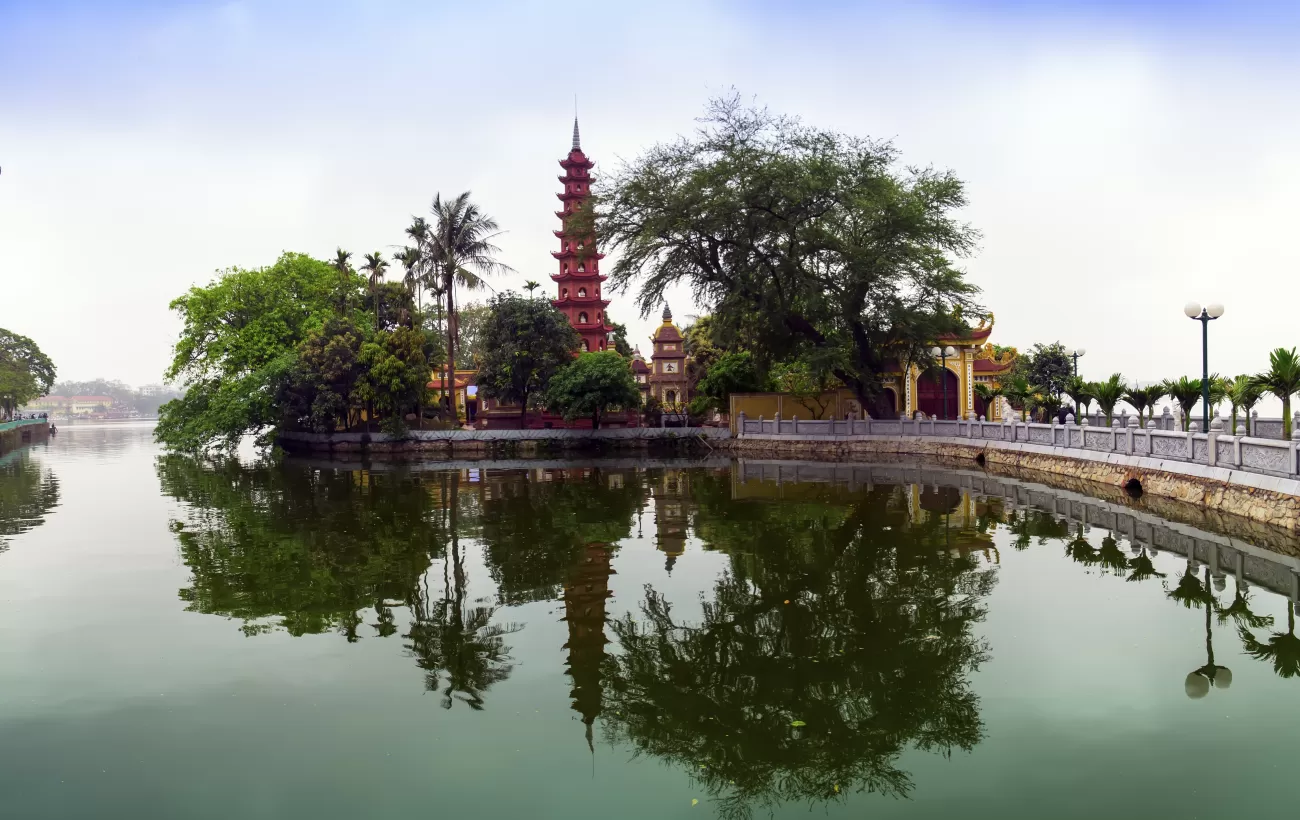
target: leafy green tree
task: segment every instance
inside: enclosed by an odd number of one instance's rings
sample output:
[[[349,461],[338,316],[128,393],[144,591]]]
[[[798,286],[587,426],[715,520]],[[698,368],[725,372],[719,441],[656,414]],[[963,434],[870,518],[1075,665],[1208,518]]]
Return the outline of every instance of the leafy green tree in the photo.
[[[56,378],[56,367],[32,339],[0,327],[0,416],[9,417],[20,407],[30,401],[48,393]]]
[[[775,365],[770,372],[770,380],[778,391],[792,395],[800,405],[808,409],[814,419],[821,419],[834,400],[833,389],[839,385],[834,373],[840,369],[836,351],[816,348],[805,348],[800,357]]]
[[[356,393],[356,386],[362,372],[361,350],[363,337],[362,331],[346,319],[331,316],[321,330],[313,331],[299,346],[297,360],[289,377],[282,385],[279,401],[290,426],[321,433],[350,428],[358,422],[359,399]]]
[[[485,303],[462,304],[458,312],[458,324],[459,336],[457,354],[459,368],[476,369],[483,354],[484,332],[492,311],[490,306]]]
[[[1114,408],[1130,390],[1121,373],[1113,373],[1104,381],[1091,384],[1091,391],[1106,419],[1107,426],[1111,426]]]
[[[544,300],[533,300],[510,292],[496,296],[490,303],[491,315],[485,324],[477,384],[482,394],[499,402],[520,406],[521,429],[526,427],[529,402],[541,397],[555,374],[571,362],[580,340],[565,316]]]
[[[1270,353],[1270,366],[1268,370],[1254,376],[1254,384],[1263,392],[1271,394],[1282,400],[1283,437],[1289,440],[1292,435],[1291,396],[1300,390],[1300,360],[1295,349],[1277,348]]]
[[[447,334],[447,368],[444,385],[454,385],[454,369],[458,356],[458,319],[455,306],[455,289],[457,285],[473,290],[482,286],[481,275],[511,272],[510,268],[496,258],[500,251],[493,240],[501,234],[497,222],[470,200],[470,192],[466,191],[451,199],[443,200],[438,193],[432,203],[433,223],[430,227],[427,252],[431,273],[436,276],[446,300]]]
[[[1140,387],[1135,384],[1128,388],[1122,399],[1134,407],[1138,414],[1139,425],[1145,424],[1144,412],[1149,410],[1152,416],[1159,401],[1165,394],[1165,388],[1163,384],[1152,384]]]
[[[629,361],[612,350],[582,353],[553,375],[546,391],[546,402],[553,410],[563,413],[566,420],[590,416],[593,429],[599,429],[601,414],[615,408],[636,409],[640,403],[641,397]]]
[[[1202,388],[1202,383],[1200,379],[1185,376],[1175,380],[1168,380],[1163,383],[1164,393],[1179,406],[1182,412],[1182,424],[1184,432],[1189,429],[1190,415],[1192,410],[1201,398]]]
[[[384,417],[386,432],[400,433],[405,430],[404,417],[408,412],[418,416],[426,400],[431,358],[434,348],[423,331],[402,327],[381,333],[362,344],[359,355],[360,372],[355,395]]]
[[[528,294],[530,299],[534,298],[535,292],[540,286],[540,283],[534,280],[526,280],[524,287]]]
[[[349,273],[348,286],[342,285],[339,269],[302,254],[286,253],[272,266],[253,269],[228,268],[206,287],[196,287],[170,304],[184,325],[165,378],[182,383],[185,395],[162,406],[154,436],[171,449],[200,450],[215,447],[233,447],[244,434],[272,431],[284,417],[276,401],[280,386],[288,378],[297,358],[298,346],[332,316],[337,316],[341,292],[347,305],[362,292],[363,279]]]
[[[992,409],[995,405],[998,399],[1006,397],[1005,389],[1000,382],[995,384],[981,383],[977,383],[973,389],[976,396],[985,403],[987,415],[991,418],[992,414]]]
[[[1028,383],[1038,386],[1045,395],[1059,396],[1065,392],[1073,374],[1072,358],[1060,342],[1054,342],[1050,344],[1037,343],[1029,350],[1017,356],[1013,368],[1013,372],[1025,378]]]
[[[1232,431],[1235,435],[1238,425],[1238,410],[1242,413],[1249,433],[1253,435],[1255,431],[1250,428],[1250,417],[1252,409],[1262,397],[1262,389],[1250,375],[1242,374],[1232,380],[1228,389],[1227,397],[1231,404],[1232,417]]]
[[[766,385],[758,372],[753,355],[747,351],[724,353],[712,363],[695,387],[694,412],[701,413],[714,409],[725,410],[729,407],[729,398],[732,393],[755,392],[763,390]]]
[[[882,375],[894,360],[914,358],[939,335],[967,330],[963,316],[977,314],[976,291],[952,261],[973,252],[978,234],[956,216],[967,201],[963,183],[952,174],[923,168],[897,169],[898,153],[891,145],[818,129],[742,104],[738,95],[712,101],[697,134],[654,147],[613,175],[594,203],[600,214],[596,227],[607,248],[621,251],[610,278],[616,288],[640,282],[638,302],[644,316],[661,305],[669,287],[688,282],[719,330],[754,341],[750,350],[764,362],[787,359],[801,344],[834,351],[840,364],[834,375],[869,408],[883,397]],[[578,220],[597,212],[586,208]]]

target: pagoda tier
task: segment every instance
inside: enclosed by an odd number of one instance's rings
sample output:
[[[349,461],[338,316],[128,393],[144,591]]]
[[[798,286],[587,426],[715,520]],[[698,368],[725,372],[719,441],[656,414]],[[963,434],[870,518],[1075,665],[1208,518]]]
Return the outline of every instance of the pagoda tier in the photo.
[[[550,276],[557,284],[557,297],[552,304],[565,315],[580,337],[582,350],[598,351],[607,349],[609,333],[614,329],[607,321],[605,312],[610,302],[601,297],[600,285],[608,278],[599,272],[599,262],[605,256],[595,251],[595,237],[569,232],[567,219],[586,202],[590,194],[591,177],[587,173],[594,165],[581,150],[577,122],[575,118],[572,148],[568,156],[558,162],[566,173],[558,178],[564,188],[557,196],[564,204],[564,209],[555,215],[561,220],[561,230],[553,232],[560,241],[560,250],[552,253],[559,266],[559,272]]]

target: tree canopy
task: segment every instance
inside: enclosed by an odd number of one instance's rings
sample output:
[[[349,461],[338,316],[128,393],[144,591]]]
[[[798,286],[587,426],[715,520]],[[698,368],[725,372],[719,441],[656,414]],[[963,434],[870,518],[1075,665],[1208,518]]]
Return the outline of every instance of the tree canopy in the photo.
[[[514,293],[496,295],[490,303],[491,314],[484,326],[477,384],[482,395],[505,404],[521,406],[521,423],[526,420],[529,403],[540,399],[553,376],[572,360],[572,353],[578,349],[579,337],[565,316],[544,300],[530,299]]]
[[[546,396],[548,406],[564,415],[567,420],[583,417],[591,417],[593,429],[599,429],[601,414],[613,408],[637,408],[641,402],[640,393],[627,359],[612,350],[607,350],[582,354],[557,372],[550,381]]]
[[[781,360],[801,343],[837,350],[841,364],[834,374],[869,406],[882,394],[881,375],[891,360],[914,359],[940,334],[966,328],[964,317],[977,313],[976,291],[953,261],[974,251],[977,233],[954,216],[967,203],[963,183],[952,173],[926,168],[898,168],[899,152],[890,144],[818,129],[743,103],[734,95],[712,101],[694,135],[656,146],[624,166],[598,189],[596,230],[607,248],[621,253],[610,277],[615,288],[640,283],[638,302],[644,316],[659,306],[671,285],[689,283],[697,302],[710,310],[720,335],[753,339],[755,354],[769,361]]]
[[[1019,355],[1015,361],[1014,372],[1023,377],[1041,393],[1059,398],[1063,393],[1067,393],[1073,373],[1073,360],[1062,344],[1058,341],[1049,344],[1037,343],[1029,350]]]
[[[54,364],[32,339],[0,327],[0,415],[10,415],[18,408],[30,401],[48,393],[56,379],[56,369]]]

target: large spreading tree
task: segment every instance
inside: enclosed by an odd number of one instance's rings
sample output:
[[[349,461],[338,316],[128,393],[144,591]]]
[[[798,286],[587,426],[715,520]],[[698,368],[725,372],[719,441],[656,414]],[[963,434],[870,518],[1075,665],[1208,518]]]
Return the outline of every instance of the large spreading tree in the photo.
[[[818,129],[746,104],[734,95],[712,101],[696,134],[656,146],[615,173],[597,196],[598,217],[589,210],[576,218],[592,220],[606,248],[621,252],[610,276],[615,288],[640,283],[639,306],[644,316],[659,306],[670,286],[689,284],[697,301],[711,311],[718,338],[739,337],[755,340],[755,356],[775,363],[804,345],[828,349],[840,363],[834,374],[870,408],[883,396],[882,375],[897,361],[924,361],[935,337],[966,328],[965,317],[977,314],[976,292],[953,261],[972,253],[979,234],[956,217],[967,201],[963,184],[952,172],[898,167],[899,154],[891,144]]]
[[[546,396],[548,405],[570,421],[580,417],[590,417],[593,429],[599,429],[601,414],[613,409],[638,409],[641,399],[638,387],[627,360],[614,350],[583,353],[551,377]]]
[[[32,339],[0,327],[0,417],[11,416],[15,410],[30,401],[48,393],[56,378],[56,367]]]
[[[483,326],[477,385],[483,395],[508,405],[518,405],[521,411],[521,428],[526,426],[529,402],[540,398],[554,375],[571,361],[579,343],[579,337],[566,318],[547,301],[527,298],[514,293],[504,293],[490,301],[491,315]]]

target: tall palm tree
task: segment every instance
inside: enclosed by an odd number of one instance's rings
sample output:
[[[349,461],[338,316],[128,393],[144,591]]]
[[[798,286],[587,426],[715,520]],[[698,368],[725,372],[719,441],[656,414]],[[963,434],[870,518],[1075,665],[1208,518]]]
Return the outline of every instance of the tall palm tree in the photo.
[[[1165,394],[1164,386],[1160,384],[1153,384],[1143,387],[1131,386],[1122,399],[1132,405],[1137,411],[1140,426],[1145,424],[1144,411],[1149,409],[1153,418],[1156,405]]]
[[[384,259],[379,251],[365,255],[365,262],[360,269],[368,273],[372,302],[375,313],[375,330],[379,330],[380,316],[380,309],[376,286],[381,282],[388,267],[388,262]]]
[[[419,307],[418,291],[421,271],[421,254],[418,248],[410,246],[404,246],[394,255],[394,259],[402,266],[403,274],[403,283],[416,306]]]
[[[347,296],[349,279],[354,273],[350,261],[352,254],[339,247],[336,251],[336,256],[329,264],[340,273],[339,296],[339,311],[340,317],[347,312]]]
[[[1022,411],[1027,413],[1034,389],[1023,376],[1013,375],[1001,382],[1002,395],[1013,404],[1019,404]]]
[[[1121,373],[1113,373],[1104,381],[1092,385],[1092,392],[1100,408],[1105,415],[1107,427],[1111,425],[1113,418],[1113,411],[1115,407],[1128,391],[1128,387]]]
[[[1284,678],[1300,677],[1300,638],[1295,633],[1295,611],[1297,604],[1289,603],[1287,609],[1288,630],[1284,633],[1273,633],[1266,643],[1261,642],[1243,626],[1239,627],[1238,632],[1246,653],[1259,660],[1266,660],[1272,662],[1275,673]]]
[[[1182,426],[1184,431],[1189,429],[1190,414],[1195,405],[1201,398],[1202,380],[1184,376],[1175,380],[1166,380],[1163,384],[1164,391],[1180,408],[1182,412]]]
[[[1255,376],[1253,381],[1261,390],[1277,397],[1282,401],[1283,437],[1289,441],[1292,435],[1291,404],[1291,395],[1300,390],[1300,360],[1295,349],[1277,348],[1270,353],[1270,369]]]
[[[447,375],[444,384],[450,414],[455,415],[454,376],[458,331],[455,309],[455,286],[459,284],[472,289],[481,285],[480,273],[504,273],[512,270],[495,257],[501,251],[492,241],[501,234],[497,222],[470,201],[470,191],[464,191],[453,199],[443,200],[440,194],[435,195],[432,205],[433,222],[430,241],[430,264],[440,281],[446,299],[447,343]]]
[[[529,294],[529,298],[533,298],[534,291],[541,286],[537,281],[531,280],[527,280],[524,286]]]
[[[1091,384],[1075,374],[1066,382],[1065,393],[1075,404],[1074,414],[1077,422],[1081,422],[1089,404],[1094,397],[1091,391]]]
[[[1252,408],[1262,398],[1262,390],[1249,375],[1242,374],[1232,380],[1228,390],[1227,398],[1231,402],[1232,418],[1232,432],[1236,434],[1238,411],[1243,411],[1247,426],[1247,433],[1253,435],[1255,431],[1249,428],[1249,421]]]
[[[430,246],[431,230],[425,217],[412,217],[412,224],[406,228],[405,233],[414,243],[414,248],[419,254],[415,273],[416,285],[415,297],[417,309],[422,309],[422,289],[426,287],[431,276],[431,251]]]
[[[1217,416],[1218,407],[1228,398],[1228,394],[1231,385],[1231,381],[1221,376],[1216,372],[1209,377],[1209,394],[1210,404],[1209,408],[1211,416]]]

